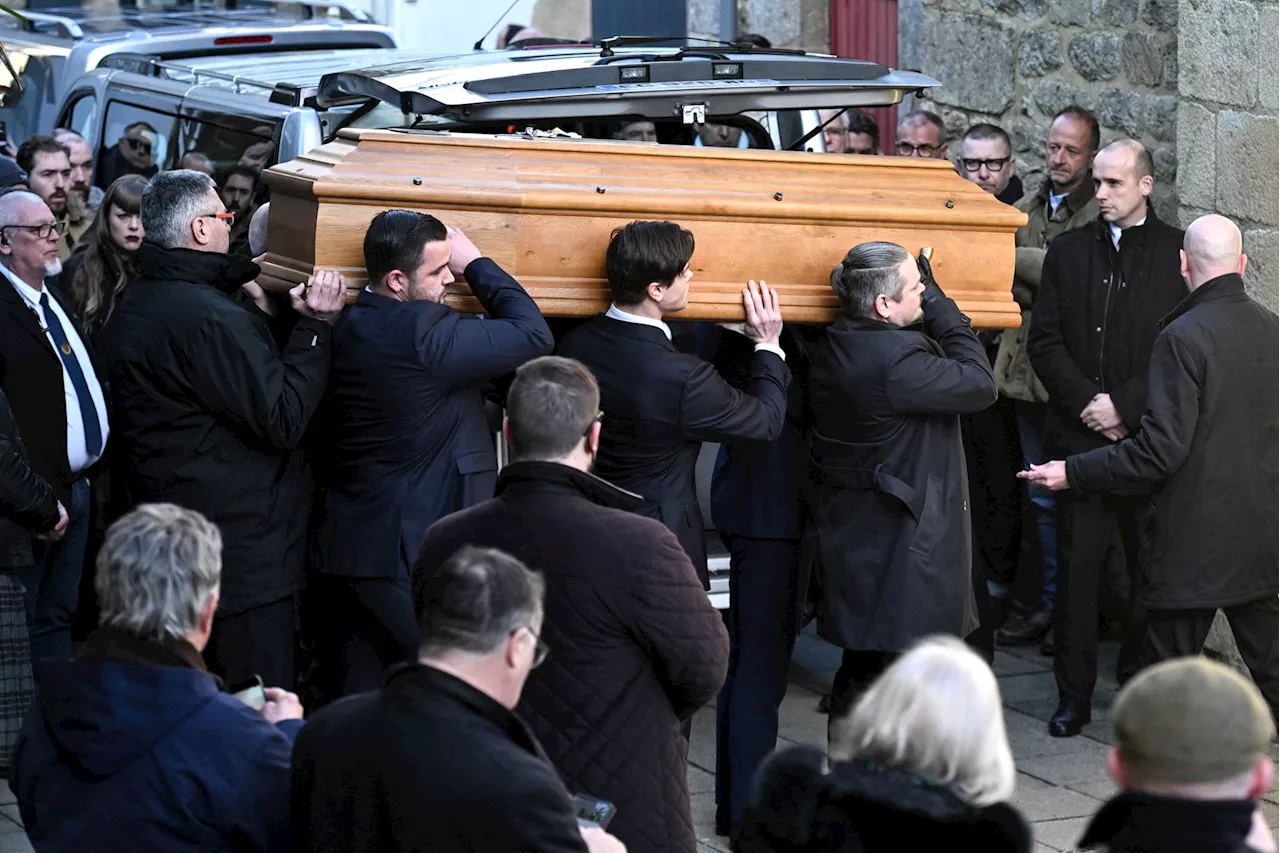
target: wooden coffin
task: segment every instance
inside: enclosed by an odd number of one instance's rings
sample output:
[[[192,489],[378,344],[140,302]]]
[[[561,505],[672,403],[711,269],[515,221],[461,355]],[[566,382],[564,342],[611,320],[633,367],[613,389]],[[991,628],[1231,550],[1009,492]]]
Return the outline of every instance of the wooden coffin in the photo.
[[[604,310],[610,302],[603,264],[611,230],[635,219],[672,219],[693,231],[696,241],[689,304],[680,318],[727,321],[744,319],[740,290],[749,279],[764,280],[779,291],[785,320],[792,322],[830,322],[838,308],[829,283],[832,268],[854,244],[874,240],[894,241],[914,252],[931,245],[936,279],[980,328],[1017,327],[1021,315],[1010,293],[1014,267],[1014,232],[1027,218],[957,175],[948,162],[908,158],[722,149],[550,138],[343,130],[338,139],[266,172],[272,193],[264,283],[272,289],[289,289],[319,268],[343,271],[354,294],[367,284],[361,244],[370,220],[390,207],[421,210],[462,228],[484,252],[520,281],[547,316],[587,316]],[[481,310],[463,283],[457,283],[446,298],[461,311]]]

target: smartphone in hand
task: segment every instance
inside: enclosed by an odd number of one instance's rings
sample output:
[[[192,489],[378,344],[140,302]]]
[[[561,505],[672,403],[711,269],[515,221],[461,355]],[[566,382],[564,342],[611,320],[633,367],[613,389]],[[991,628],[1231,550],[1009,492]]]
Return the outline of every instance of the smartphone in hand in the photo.
[[[228,692],[233,698],[237,699],[256,711],[261,711],[266,703],[265,686],[260,676],[254,676],[253,678],[228,687]]]
[[[612,803],[584,794],[574,794],[573,799],[579,825],[598,827],[605,830],[616,813],[616,806]]]

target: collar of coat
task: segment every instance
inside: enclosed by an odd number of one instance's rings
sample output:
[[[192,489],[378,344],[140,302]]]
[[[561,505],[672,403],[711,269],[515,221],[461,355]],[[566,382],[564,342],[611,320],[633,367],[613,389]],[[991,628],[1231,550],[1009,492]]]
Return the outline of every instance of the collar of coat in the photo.
[[[1156,232],[1163,230],[1164,225],[1157,215],[1153,206],[1148,202],[1146,215],[1144,220],[1141,224],[1122,229],[1120,241],[1121,248],[1128,252],[1137,246],[1144,245],[1148,239],[1155,239]],[[1093,223],[1096,238],[1105,243],[1105,248],[1111,252],[1116,252],[1110,229],[1111,222],[1106,221],[1100,213]]]
[[[458,705],[492,724],[503,731],[518,745],[550,763],[540,743],[520,718],[512,711],[488,695],[453,675],[425,664],[415,662],[395,665],[388,669],[383,690],[407,693],[420,693]]]
[[[76,655],[77,660],[122,663],[141,666],[157,666],[194,669],[203,672],[208,672],[204,661],[199,652],[185,639],[167,638],[159,641],[143,637],[119,628],[104,626],[96,629],[88,636]]]
[[[505,492],[532,485],[545,486],[549,485],[562,491],[578,494],[596,504],[610,508],[633,511],[645,501],[642,496],[616,486],[594,475],[559,463],[539,461],[521,461],[505,466],[499,474],[495,490],[495,497],[500,496]]]
[[[1242,296],[1246,294],[1243,278],[1237,274],[1231,273],[1209,280],[1188,294],[1171,312],[1161,319],[1159,324],[1162,329],[1198,305],[1211,300],[1233,296]]]
[[[1247,800],[1200,801],[1162,797],[1143,793],[1129,792],[1120,794],[1106,803],[1093,818],[1079,843],[1081,849],[1101,848],[1122,851],[1157,851],[1166,852],[1243,849],[1243,843],[1250,831],[1255,802]]]
[[[1066,206],[1069,213],[1073,214],[1088,204],[1094,197],[1095,192],[1091,170],[1076,188],[1066,196],[1063,202]],[[1050,194],[1053,188],[1051,181],[1047,176],[1042,182],[1037,194],[1038,202],[1043,206],[1048,204]]]
[[[162,281],[185,281],[210,286],[227,295],[233,294],[244,284],[255,279],[261,271],[258,265],[239,255],[198,251],[184,248],[167,249],[144,240],[135,257],[139,275]]]

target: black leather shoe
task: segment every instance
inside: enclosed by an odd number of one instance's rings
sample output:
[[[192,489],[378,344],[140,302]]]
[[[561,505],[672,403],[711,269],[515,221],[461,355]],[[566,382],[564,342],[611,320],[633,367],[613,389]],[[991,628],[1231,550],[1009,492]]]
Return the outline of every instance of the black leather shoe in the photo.
[[[1089,704],[1065,698],[1060,701],[1057,709],[1048,724],[1049,735],[1056,738],[1073,737],[1079,735],[1085,725],[1091,722],[1091,709]]]
[[[1055,653],[1054,631],[1051,629],[1040,642],[1039,651],[1042,656],[1049,657],[1053,657]]]
[[[996,632],[996,639],[998,644],[1008,646],[1019,646],[1032,645],[1040,641],[1052,626],[1052,612],[1044,609],[1037,609],[1023,616],[1013,618],[1002,628]]]

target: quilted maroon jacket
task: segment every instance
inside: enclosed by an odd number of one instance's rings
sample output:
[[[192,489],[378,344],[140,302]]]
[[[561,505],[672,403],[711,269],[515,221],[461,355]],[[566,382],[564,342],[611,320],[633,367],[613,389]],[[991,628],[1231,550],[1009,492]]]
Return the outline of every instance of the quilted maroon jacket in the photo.
[[[681,731],[682,722],[715,697],[726,675],[728,638],[720,616],[710,604],[691,563],[673,534],[658,522],[629,512],[641,499],[588,474],[555,463],[523,462],[508,466],[500,473],[495,498],[436,522],[426,534],[418,562],[443,560],[465,544],[497,548],[517,557],[546,578],[546,613],[541,635],[551,654],[531,675],[517,710],[536,734],[570,790],[614,802],[618,811],[609,827],[632,853],[696,853],[686,774],[688,744]]]

